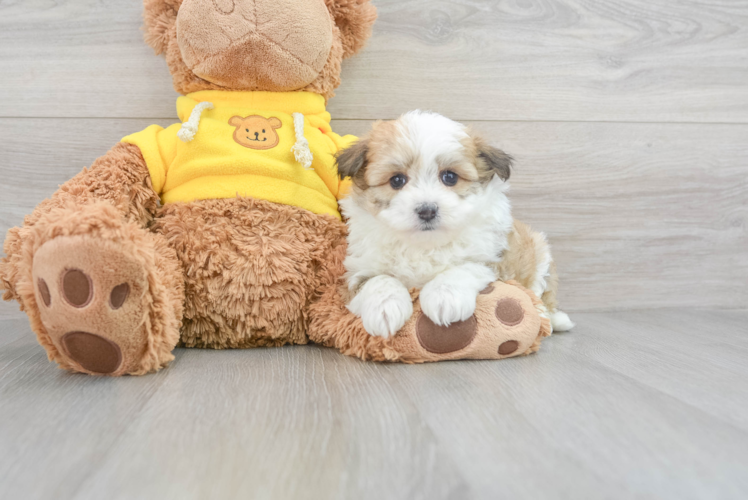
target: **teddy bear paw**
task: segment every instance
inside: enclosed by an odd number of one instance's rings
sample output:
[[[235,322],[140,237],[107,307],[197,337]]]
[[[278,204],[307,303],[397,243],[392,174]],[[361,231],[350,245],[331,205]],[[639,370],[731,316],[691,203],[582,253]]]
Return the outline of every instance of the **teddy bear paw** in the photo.
[[[145,299],[148,291],[146,274],[139,260],[111,243],[84,236],[67,236],[54,239],[41,246],[34,255],[32,273],[36,299],[42,323],[52,342],[63,357],[60,364],[72,370],[93,374],[117,375],[131,371],[142,359],[147,343],[147,307]]]
[[[393,340],[390,346],[395,352],[403,353],[403,359],[411,361],[435,361],[453,359],[498,359],[536,352],[542,338],[550,333],[549,321],[541,317],[532,296],[525,290],[512,284],[496,282],[481,291],[477,298],[474,314],[461,321],[453,322],[447,326],[437,324],[423,310],[417,309],[412,320],[408,322]],[[423,308],[424,298],[422,294],[420,299]]]

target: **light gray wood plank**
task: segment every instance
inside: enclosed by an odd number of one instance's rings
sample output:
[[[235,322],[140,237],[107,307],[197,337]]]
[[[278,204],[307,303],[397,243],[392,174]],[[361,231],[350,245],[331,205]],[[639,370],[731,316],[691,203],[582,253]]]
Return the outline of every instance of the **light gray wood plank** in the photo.
[[[19,2],[3,2],[0,6],[0,71],[5,76],[0,82],[0,116],[127,117],[172,116],[175,112],[176,95],[163,57],[156,57],[142,39],[142,1],[90,0],[31,0]]]
[[[28,334],[29,332],[29,325],[28,320],[24,317],[17,317],[13,318],[0,318],[0,348],[5,345],[13,342]]]
[[[181,357],[179,371],[172,372],[133,427],[124,434],[118,444],[73,498],[97,499],[104,490],[113,498],[314,498],[318,499],[377,498],[427,499],[434,498],[472,498],[468,485],[463,482],[451,457],[440,452],[438,442],[409,401],[386,376],[389,368],[344,357],[331,350],[307,346],[245,351],[188,351]],[[142,436],[149,436],[149,446],[142,446]]]
[[[560,0],[513,2],[482,0],[427,1],[423,0],[374,0],[381,14],[368,48],[345,65],[342,85],[330,108],[336,118],[364,119],[389,118],[416,107],[438,110],[459,119],[611,121],[747,122],[748,100],[748,3],[701,0],[657,3],[644,0],[614,0],[603,2]],[[175,97],[165,63],[148,49],[141,39],[141,3],[106,0],[32,0],[0,4],[0,116],[172,117]]]
[[[748,380],[748,311],[703,311],[676,309],[677,310],[611,312],[583,314],[572,335],[562,335],[563,339],[551,344],[552,349],[567,351],[567,355],[583,357],[680,400],[743,430],[748,432],[748,383],[743,382]]]
[[[571,309],[621,309],[665,307],[744,308],[748,302],[748,194],[748,128],[736,126],[633,124],[482,123],[475,125],[492,142],[514,155],[517,161],[511,192],[515,217],[548,234],[561,278],[562,301]]]
[[[119,438],[125,428],[131,424],[148,400],[162,383],[167,372],[145,377],[101,378],[63,372],[50,362],[26,324],[23,336],[0,347],[0,462],[0,499],[70,498]]]
[[[577,314],[578,329],[548,338],[538,355],[502,361],[440,363],[414,366],[365,363],[316,346],[237,351],[177,350],[178,362],[156,375],[115,380],[64,374],[46,362],[42,349],[29,337],[0,346],[0,449],[12,451],[0,454],[0,498],[293,498],[544,498],[741,499],[748,495],[748,432],[683,394],[698,396],[702,386],[672,390],[677,377],[686,382],[698,378],[728,399],[723,384],[726,370],[737,370],[729,350],[748,350],[748,338],[740,328],[748,313],[684,310]],[[692,331],[714,325],[712,358],[700,355],[704,339]],[[733,377],[734,392],[748,393],[748,378]],[[724,410],[746,412],[745,396]],[[645,339],[657,339],[650,351],[660,356],[647,355]],[[726,367],[718,367],[717,358],[726,355]],[[660,345],[683,346],[664,351]]]
[[[486,499],[500,494],[510,498],[645,498],[660,499],[743,498],[748,491],[748,482],[744,473],[748,464],[748,434],[653,388],[652,380],[645,384],[602,366],[594,356],[565,348],[565,343],[590,341],[595,332],[581,327],[578,332],[556,335],[547,341],[537,356],[510,360],[505,363],[478,362],[431,365],[420,371],[402,367],[397,377],[449,454],[453,456],[467,482]],[[624,337],[616,347],[620,355],[633,356],[643,348],[635,337]],[[650,335],[666,335],[672,343],[680,341],[676,332],[665,332],[650,328]],[[698,376],[702,369],[695,355],[688,375]],[[577,319],[582,326],[590,313],[580,313]],[[746,392],[745,378],[734,382]],[[650,320],[660,313],[648,312]]]
[[[4,236],[9,228],[21,224],[24,217],[42,200],[54,193],[58,186],[71,178],[85,168],[89,167],[94,160],[105,153],[125,136],[143,129],[153,122],[167,126],[176,120],[120,119],[17,119],[0,119],[0,137],[4,137],[0,152],[0,189],[14,189],[16,193],[6,192],[0,200],[0,233]],[[43,146],[38,143],[38,126],[54,126],[55,133],[48,136]]]
[[[560,294],[562,306],[570,311],[668,307],[673,306],[739,308],[748,303],[748,167],[748,126],[740,125],[472,122],[474,127],[496,145],[515,156],[517,164],[511,180],[515,216],[548,234],[561,276]],[[0,119],[0,136],[4,137],[0,184],[0,235],[23,220],[36,204],[124,136],[147,126],[152,119]],[[334,126],[338,132],[360,134],[369,129],[370,121],[336,120]],[[35,131],[52,123],[56,131],[42,148],[36,143]],[[157,120],[167,126],[171,120]]]
[[[9,320],[23,318],[25,317],[25,314],[19,310],[18,304],[14,302],[5,302],[0,299],[0,320]]]

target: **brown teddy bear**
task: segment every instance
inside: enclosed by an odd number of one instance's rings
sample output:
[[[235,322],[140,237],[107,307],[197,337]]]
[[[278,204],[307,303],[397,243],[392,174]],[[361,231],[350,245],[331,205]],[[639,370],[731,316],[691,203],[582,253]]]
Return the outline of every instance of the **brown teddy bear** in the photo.
[[[463,357],[502,357],[532,352],[548,328],[533,306],[534,298],[519,287],[503,284],[480,300],[475,322],[442,331],[425,323],[418,311],[400,335],[388,341],[370,338],[345,309],[338,291],[345,249],[345,229],[336,204],[347,188],[337,175],[335,155],[356,139],[334,134],[325,105],[340,82],[341,61],[359,51],[370,34],[377,11],[365,0],[145,0],[146,41],[159,53],[164,53],[178,93],[177,110],[181,122],[165,129],[155,125],[127,137],[40,204],[21,226],[9,230],[0,267],[0,285],[6,299],[19,301],[49,358],[65,369],[92,374],[142,374],[160,369],[173,360],[173,347],[241,348],[317,341],[367,359],[422,361]],[[497,303],[511,295],[513,311],[499,314]],[[521,318],[511,326],[502,315]]]

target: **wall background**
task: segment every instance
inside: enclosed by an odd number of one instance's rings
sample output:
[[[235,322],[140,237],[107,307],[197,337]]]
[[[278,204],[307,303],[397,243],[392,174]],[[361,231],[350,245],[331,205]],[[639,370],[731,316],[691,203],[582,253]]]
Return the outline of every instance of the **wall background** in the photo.
[[[570,311],[680,307],[745,308],[748,298],[748,2],[711,0],[653,3],[647,0],[508,0],[378,0],[380,16],[367,49],[344,65],[343,84],[329,106],[338,133],[364,133],[374,119],[388,119],[414,108],[431,109],[471,124],[518,160],[512,181],[515,216],[548,233],[561,274],[561,306]],[[176,120],[174,93],[166,66],[141,40],[141,2],[114,0],[0,0],[0,234],[21,223],[23,216],[64,182],[125,136],[152,123],[169,124]],[[15,304],[1,303],[0,317],[21,317]]]

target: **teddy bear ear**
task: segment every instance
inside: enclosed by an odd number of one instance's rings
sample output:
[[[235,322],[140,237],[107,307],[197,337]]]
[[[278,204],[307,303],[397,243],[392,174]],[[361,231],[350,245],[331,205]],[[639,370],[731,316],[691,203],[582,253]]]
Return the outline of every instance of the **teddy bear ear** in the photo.
[[[145,33],[144,37],[147,44],[152,47],[157,55],[164,53],[167,47],[171,28],[175,25],[179,8],[183,0],[144,0],[144,23]]]
[[[372,26],[377,17],[377,12],[375,7],[371,5],[370,0],[325,0],[326,4],[334,19],[337,26],[340,30],[344,52],[343,57],[346,58],[355,54],[361,50],[372,33]]]
[[[276,117],[270,117],[268,120],[269,124],[275,129],[280,128],[282,127],[282,123],[280,119]]]
[[[243,124],[243,118],[239,116],[232,116],[229,120],[229,125],[237,127]]]

